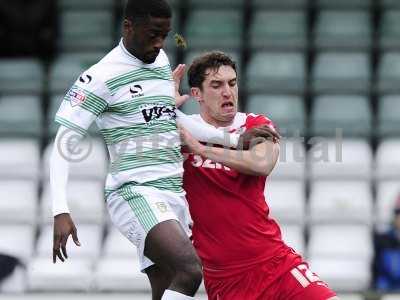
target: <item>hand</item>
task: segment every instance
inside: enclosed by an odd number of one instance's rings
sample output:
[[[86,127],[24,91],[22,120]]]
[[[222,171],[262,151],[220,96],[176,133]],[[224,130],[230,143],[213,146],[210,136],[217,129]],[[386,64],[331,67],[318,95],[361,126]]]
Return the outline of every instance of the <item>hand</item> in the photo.
[[[272,141],[274,143],[279,143],[281,137],[277,131],[270,127],[266,125],[263,125],[258,127],[254,127],[250,129],[245,131],[244,133],[240,135],[239,139],[238,148],[244,150],[246,150],[250,148],[250,147],[263,142],[266,140]]]
[[[77,230],[69,214],[68,213],[64,213],[58,215],[54,217],[54,225],[53,248],[53,263],[56,263],[57,256],[63,263],[68,257],[66,248],[67,240],[71,234],[74,242],[77,246],[81,246],[80,242],[79,242],[77,234]],[[61,252],[60,250],[61,247]]]
[[[186,129],[180,126],[178,126],[178,127],[182,141],[182,146],[186,146],[187,147],[189,151],[195,154],[201,154],[204,147],[201,143],[194,138]]]
[[[178,108],[187,101],[190,97],[189,95],[180,95],[179,89],[180,87],[180,83],[185,71],[185,65],[183,64],[179,64],[175,69],[172,74],[173,75],[173,79],[175,83],[175,93],[176,107]]]

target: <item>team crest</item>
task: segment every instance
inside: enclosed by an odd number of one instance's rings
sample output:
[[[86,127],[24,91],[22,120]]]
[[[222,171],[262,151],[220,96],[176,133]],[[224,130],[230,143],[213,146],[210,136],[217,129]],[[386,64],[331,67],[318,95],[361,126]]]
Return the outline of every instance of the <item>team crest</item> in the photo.
[[[158,209],[161,213],[163,213],[167,212],[168,208],[166,204],[163,202],[158,202],[156,203],[155,203]]]
[[[76,87],[72,87],[69,91],[67,96],[72,107],[74,107],[80,105],[86,100],[86,96],[85,92],[81,89]]]

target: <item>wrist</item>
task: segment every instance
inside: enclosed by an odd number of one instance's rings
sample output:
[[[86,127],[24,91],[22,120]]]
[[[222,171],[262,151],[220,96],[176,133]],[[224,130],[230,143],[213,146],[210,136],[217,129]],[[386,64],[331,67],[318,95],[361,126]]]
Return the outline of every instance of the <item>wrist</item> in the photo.
[[[65,215],[69,215],[70,214],[66,212],[62,212],[60,213],[56,213],[58,214],[54,215],[54,218]]]
[[[69,214],[70,212],[67,205],[59,205],[61,206],[54,205],[53,208],[53,217],[54,217],[64,214]]]

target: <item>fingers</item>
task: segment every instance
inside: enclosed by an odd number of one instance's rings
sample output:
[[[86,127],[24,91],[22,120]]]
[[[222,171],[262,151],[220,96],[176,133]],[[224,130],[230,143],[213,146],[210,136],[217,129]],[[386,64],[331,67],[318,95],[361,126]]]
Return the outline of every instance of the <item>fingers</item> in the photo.
[[[57,234],[54,234],[53,241],[53,263],[56,263],[56,257],[58,256],[59,252],[59,251],[61,236]]]
[[[72,232],[72,238],[74,242],[77,246],[81,246],[81,242],[80,244],[77,234],[77,230],[75,227]]]
[[[180,135],[181,139],[184,139],[185,135],[185,131],[184,127],[179,124],[177,126],[178,131]]]
[[[176,107],[178,108],[182,105],[189,99],[190,99],[190,96],[188,95],[182,95],[178,97],[176,97]]]
[[[65,259],[68,259],[67,251],[66,250],[66,246],[68,238],[69,237],[64,235],[61,240],[61,252]]]
[[[175,69],[172,74],[173,74],[173,77],[174,81],[179,82],[182,78],[184,74],[185,70],[185,64],[179,64]]]
[[[257,128],[265,130],[269,132],[273,135],[279,138],[281,137],[277,130],[276,130],[273,128],[267,125],[264,125]]]
[[[281,138],[280,134],[276,131],[270,127],[266,125],[260,127],[254,128],[255,132],[255,135],[258,136],[269,138],[272,138],[274,142],[276,142],[280,140]]]
[[[63,263],[64,261],[64,259],[62,255],[61,254],[60,250],[60,246],[62,238],[62,235],[60,234],[56,234],[54,235],[53,244],[53,263],[56,263],[57,256]]]
[[[58,257],[59,260],[63,262],[68,258],[66,247],[69,234],[54,234],[53,247],[53,263],[56,263]],[[76,228],[74,228],[71,233],[74,242],[77,246],[81,246],[81,245],[78,239],[77,232]]]

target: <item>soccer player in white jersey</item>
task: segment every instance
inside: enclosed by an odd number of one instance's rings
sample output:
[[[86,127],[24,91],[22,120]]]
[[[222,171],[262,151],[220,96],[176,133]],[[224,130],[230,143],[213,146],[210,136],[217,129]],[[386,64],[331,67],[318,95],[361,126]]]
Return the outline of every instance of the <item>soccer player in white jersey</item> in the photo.
[[[128,0],[126,5],[122,40],[109,54],[82,74],[67,93],[56,116],[56,121],[60,124],[50,162],[50,176],[53,204],[54,226],[53,261],[59,258],[62,262],[67,258],[66,245],[70,234],[76,245],[80,246],[76,229],[68,209],[66,191],[69,163],[58,149],[65,148],[70,141],[66,138],[71,130],[82,136],[95,120],[110,152],[111,167],[106,182],[106,204],[113,223],[137,247],[142,271],[148,275],[152,288],[153,299],[192,299],[202,281],[202,268],[198,257],[188,237],[190,219],[182,185],[183,159],[180,150],[181,145],[176,122],[180,122],[194,134],[201,141],[220,141],[222,145],[235,146],[238,142],[238,135],[233,135],[226,140],[220,131],[187,123],[184,115],[175,111],[175,91],[173,77],[167,56],[161,49],[170,29],[171,9],[165,0],[150,0],[142,1]],[[159,274],[168,274],[171,280],[165,285]],[[178,77],[182,76],[182,66],[177,69]]]

